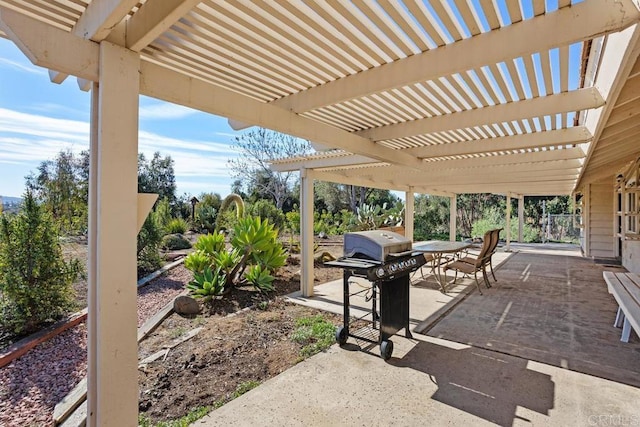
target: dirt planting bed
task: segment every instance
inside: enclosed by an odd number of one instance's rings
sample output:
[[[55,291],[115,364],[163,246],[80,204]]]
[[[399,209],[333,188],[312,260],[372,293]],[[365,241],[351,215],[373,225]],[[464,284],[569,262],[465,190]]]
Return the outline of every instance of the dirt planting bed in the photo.
[[[302,345],[293,342],[290,336],[297,318],[317,315],[316,311],[284,302],[280,297],[299,290],[300,255],[293,254],[276,276],[275,292],[265,295],[250,287],[239,287],[199,316],[189,319],[173,314],[149,337],[140,343],[140,360],[198,327],[203,328],[197,336],[171,349],[165,357],[140,368],[140,411],[151,420],[178,418],[194,407],[219,405],[234,397],[240,388],[249,388],[281,372],[301,360],[300,351]],[[0,426],[53,426],[52,409],[86,374],[86,326],[80,324],[37,347],[0,370]],[[183,290],[185,286],[192,278],[192,274],[180,265],[138,291],[138,327]],[[342,277],[342,270],[315,265],[315,283],[319,284]],[[342,255],[342,241],[321,241],[319,251],[338,256]],[[76,283],[76,291],[81,295],[86,295],[86,282]],[[340,317],[326,314],[326,318],[336,325],[340,321]],[[228,316],[250,307],[239,314]]]

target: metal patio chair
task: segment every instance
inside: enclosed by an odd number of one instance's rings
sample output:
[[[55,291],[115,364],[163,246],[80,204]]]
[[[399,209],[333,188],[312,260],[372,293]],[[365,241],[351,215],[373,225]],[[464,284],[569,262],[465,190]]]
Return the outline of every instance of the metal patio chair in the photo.
[[[494,230],[491,230],[486,232],[483,238],[483,244],[480,251],[476,257],[468,256],[454,261],[444,266],[442,271],[455,270],[455,276],[453,282],[455,284],[459,272],[470,275],[473,274],[478,291],[482,295],[477,276],[478,272],[482,272],[483,277],[486,287],[489,288],[490,286],[486,271],[486,266],[490,261],[492,255],[491,250],[497,246],[497,240],[494,246],[492,235]]]

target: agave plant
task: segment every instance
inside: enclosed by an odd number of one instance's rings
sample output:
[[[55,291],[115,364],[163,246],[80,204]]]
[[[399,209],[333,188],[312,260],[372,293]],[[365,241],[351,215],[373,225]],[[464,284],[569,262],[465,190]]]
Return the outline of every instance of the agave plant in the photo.
[[[268,219],[263,220],[258,217],[245,217],[239,219],[234,229],[234,236],[232,239],[232,246],[242,251],[245,256],[253,252],[260,252],[268,250],[270,246],[276,243],[277,233],[273,225],[269,223]]]
[[[232,249],[234,250],[228,251],[224,250],[215,254],[211,257],[213,264],[225,275],[226,279],[226,286],[229,290],[234,283],[235,278],[234,275],[234,271],[239,264],[242,259],[240,252],[236,249]]]
[[[194,246],[198,250],[202,252],[208,256],[212,256],[217,253],[225,249],[224,235],[220,233],[214,233],[200,236]]]
[[[269,270],[262,266],[258,265],[254,265],[249,268],[245,277],[248,283],[252,284],[255,288],[263,292],[273,291],[275,289],[272,283],[275,278],[269,274]]]
[[[224,289],[226,278],[219,267],[213,272],[209,267],[205,267],[203,273],[194,273],[194,280],[189,283],[187,287],[195,298],[203,298],[206,302],[210,301],[213,297],[221,295],[224,291]]]
[[[270,246],[267,250],[260,252],[254,253],[253,257],[256,264],[264,267],[273,272],[277,271],[280,268],[285,265],[288,256],[287,251],[279,244]]]
[[[211,260],[209,256],[202,251],[198,250],[189,254],[185,259],[184,266],[189,270],[195,273],[202,273],[206,268],[211,266]]]

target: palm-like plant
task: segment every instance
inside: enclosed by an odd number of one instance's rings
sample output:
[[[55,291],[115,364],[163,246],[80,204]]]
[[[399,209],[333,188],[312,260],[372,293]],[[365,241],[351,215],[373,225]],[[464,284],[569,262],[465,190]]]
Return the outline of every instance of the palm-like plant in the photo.
[[[275,289],[272,283],[275,278],[269,274],[269,270],[262,266],[258,265],[254,265],[249,268],[247,272],[246,277],[247,282],[251,284],[259,290],[263,292],[272,291]]]
[[[204,235],[199,238],[194,246],[196,250],[198,250],[202,252],[208,256],[212,256],[217,253],[223,250],[225,246],[224,235],[220,233],[215,233],[211,234]]]
[[[262,219],[258,217],[240,217],[235,224],[231,240],[232,249],[228,250],[225,246],[224,235],[219,233],[202,236],[194,246],[197,250],[190,255],[185,262],[185,266],[194,272],[194,280],[188,288],[197,295],[218,295],[241,283],[250,283],[263,292],[273,290],[273,282],[274,278],[271,273],[284,265],[287,258],[287,253],[277,239],[278,232],[268,219]],[[212,273],[211,268],[216,269]]]
[[[198,250],[189,254],[185,259],[184,265],[188,269],[195,273],[202,273],[206,268],[211,266],[211,260],[207,254],[202,251]]]
[[[189,283],[187,287],[196,298],[203,298],[206,302],[210,301],[213,297],[223,295],[226,277],[219,267],[214,272],[208,267],[206,267],[202,273],[194,273],[194,280]]]

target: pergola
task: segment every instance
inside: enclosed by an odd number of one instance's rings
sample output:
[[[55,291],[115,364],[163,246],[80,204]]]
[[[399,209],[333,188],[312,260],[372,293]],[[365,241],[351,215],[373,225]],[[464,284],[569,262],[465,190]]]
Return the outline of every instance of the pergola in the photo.
[[[13,41],[34,64],[50,69],[51,81],[57,83],[75,75],[82,90],[92,90],[90,207],[88,424],[114,426],[135,425],[137,418],[136,270],[138,98],[141,94],[222,116],[240,125],[258,125],[309,140],[334,150],[301,159],[287,159],[274,165],[275,170],[302,170],[303,291],[312,294],[312,200],[314,179],[406,191],[409,212],[414,191],[435,194],[490,192],[512,196],[570,194],[599,179],[615,176],[617,170],[638,157],[636,116],[640,111],[640,66],[637,62],[640,10],[638,0],[428,0],[291,0],[0,0],[0,35]]]

